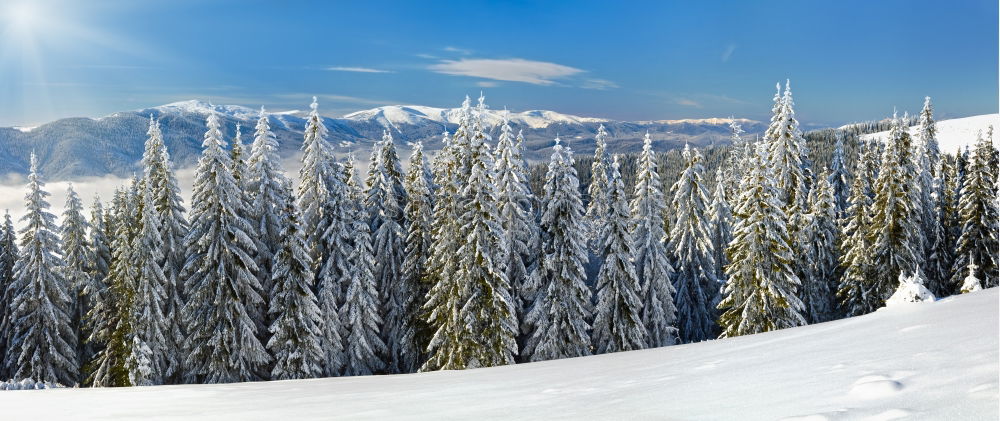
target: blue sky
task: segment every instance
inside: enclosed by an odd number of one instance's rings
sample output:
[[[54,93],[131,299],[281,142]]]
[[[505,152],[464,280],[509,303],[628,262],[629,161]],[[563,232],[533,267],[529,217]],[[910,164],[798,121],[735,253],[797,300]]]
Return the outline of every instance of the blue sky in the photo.
[[[412,2],[360,1],[238,1],[232,0],[114,1],[0,0],[0,126],[36,124],[64,116],[96,116],[190,98],[280,110],[306,108],[312,94],[319,96],[323,113],[333,116],[389,103],[455,107],[464,95],[485,92],[492,108],[549,109],[572,114],[634,120],[730,116],[767,119],[775,82],[791,78],[800,120],[815,124],[833,124],[884,117],[897,109],[917,111],[925,94],[933,97],[938,115],[954,117],[998,112],[998,13],[996,0],[938,1],[729,1],[707,2],[510,1]]]

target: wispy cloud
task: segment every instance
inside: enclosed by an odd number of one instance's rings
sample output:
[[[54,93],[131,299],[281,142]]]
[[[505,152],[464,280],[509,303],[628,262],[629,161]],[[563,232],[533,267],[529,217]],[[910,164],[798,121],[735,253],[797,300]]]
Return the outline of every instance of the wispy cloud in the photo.
[[[694,100],[687,98],[679,98],[674,101],[679,105],[696,108],[702,108],[702,104]]]
[[[476,86],[480,87],[491,88],[499,86],[499,83],[492,81],[478,81],[477,83],[476,81]]]
[[[469,55],[473,53],[473,51],[469,49],[462,48],[451,46],[447,46],[443,48],[444,51],[461,54],[462,55]]]
[[[584,70],[549,62],[535,61],[518,58],[510,59],[474,59],[444,60],[428,67],[431,71],[444,74],[475,77],[494,80],[520,82],[538,85],[553,85],[557,79],[561,79],[581,73]]]
[[[721,60],[723,63],[728,62],[730,58],[737,48],[737,44],[729,44],[723,52],[721,56]]]
[[[588,79],[583,82],[584,83],[580,86],[585,89],[602,90],[614,89],[619,87],[619,85],[613,81],[602,79]]]
[[[437,56],[425,53],[419,53],[414,55],[417,56],[415,57],[432,60],[436,60],[440,58]]]
[[[327,67],[326,70],[333,71],[347,72],[368,73],[395,73],[389,70],[378,69],[363,67],[339,66],[333,66],[331,67]]]

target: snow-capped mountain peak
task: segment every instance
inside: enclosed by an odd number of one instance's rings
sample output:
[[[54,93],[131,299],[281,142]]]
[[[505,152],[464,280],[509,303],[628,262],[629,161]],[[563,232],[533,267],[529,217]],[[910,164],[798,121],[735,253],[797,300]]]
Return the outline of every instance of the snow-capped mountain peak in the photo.
[[[432,122],[442,124],[457,124],[461,116],[461,108],[441,108],[412,105],[389,105],[355,112],[345,115],[344,119],[356,121],[374,121],[384,126],[409,125],[420,125]],[[509,112],[509,118],[511,122],[521,124],[533,128],[544,128],[554,124],[571,124],[607,122],[612,120],[596,118],[575,116],[546,110],[531,110],[522,112]],[[491,126],[498,125],[502,121],[505,111],[496,109],[488,109],[485,121]]]

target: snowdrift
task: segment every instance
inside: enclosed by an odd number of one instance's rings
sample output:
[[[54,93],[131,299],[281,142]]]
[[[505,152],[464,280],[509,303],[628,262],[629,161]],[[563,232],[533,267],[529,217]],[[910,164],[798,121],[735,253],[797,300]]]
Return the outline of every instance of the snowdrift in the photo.
[[[231,384],[108,389],[61,389],[0,392],[0,405],[9,419],[322,419],[539,419],[830,420],[860,419],[995,420],[1000,414],[998,391],[998,290],[994,288],[936,301],[894,306],[866,316],[752,336],[657,349],[460,372]]]

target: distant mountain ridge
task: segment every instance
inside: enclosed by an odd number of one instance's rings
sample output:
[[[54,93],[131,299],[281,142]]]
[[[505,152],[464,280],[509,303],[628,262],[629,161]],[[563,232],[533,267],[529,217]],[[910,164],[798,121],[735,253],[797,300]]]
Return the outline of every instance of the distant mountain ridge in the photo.
[[[118,112],[99,118],[65,118],[34,127],[0,127],[0,174],[26,174],[28,161],[32,149],[38,154],[41,170],[46,179],[56,180],[105,175],[128,176],[138,171],[150,115],[161,122],[166,145],[177,167],[189,167],[197,162],[205,129],[205,118],[210,111],[220,114],[228,142],[233,138],[237,124],[242,125],[243,141],[249,144],[260,110],[237,105],[215,105],[195,99],[138,110]],[[655,148],[662,151],[682,147],[686,143],[696,146],[729,143],[729,118],[640,121],[633,122],[571,115],[545,110],[508,112],[514,131],[522,130],[526,139],[526,156],[532,160],[547,159],[554,138],[558,135],[578,153],[592,153],[596,129],[603,124],[610,134],[609,149],[614,153],[637,152],[641,147],[642,136],[648,131],[655,141]],[[330,133],[329,139],[339,154],[352,151],[366,157],[372,143],[381,139],[383,130],[390,129],[404,158],[410,143],[420,141],[431,151],[441,148],[441,136],[444,131],[453,132],[459,119],[460,109],[407,105],[391,105],[351,113],[339,118],[323,117]],[[300,149],[306,112],[293,110],[267,113],[279,144],[279,154],[284,157],[293,156]],[[493,109],[487,111],[486,121],[495,136],[505,111]],[[753,120],[737,119],[749,136],[766,130],[766,124]]]

